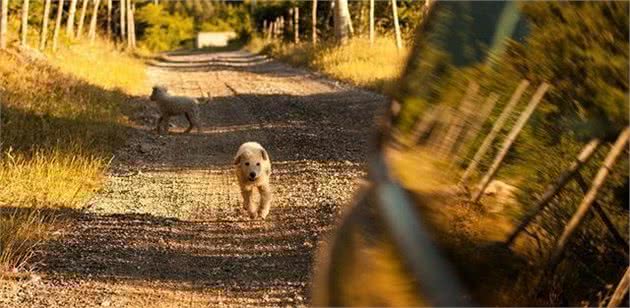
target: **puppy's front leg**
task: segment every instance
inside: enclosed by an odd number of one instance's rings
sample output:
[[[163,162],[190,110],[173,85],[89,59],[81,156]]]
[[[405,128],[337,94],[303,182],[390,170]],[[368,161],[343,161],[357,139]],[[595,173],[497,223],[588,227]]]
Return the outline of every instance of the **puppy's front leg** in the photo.
[[[259,186],[259,190],[261,197],[261,207],[259,213],[262,219],[265,219],[269,213],[272,199],[272,195],[271,190],[269,185],[261,185],[263,186]]]
[[[252,188],[242,188],[241,191],[244,201],[243,206],[245,210],[247,210],[250,215],[251,219],[256,218],[257,213],[256,212],[256,207],[255,203],[253,203],[251,199],[252,193],[253,193]]]

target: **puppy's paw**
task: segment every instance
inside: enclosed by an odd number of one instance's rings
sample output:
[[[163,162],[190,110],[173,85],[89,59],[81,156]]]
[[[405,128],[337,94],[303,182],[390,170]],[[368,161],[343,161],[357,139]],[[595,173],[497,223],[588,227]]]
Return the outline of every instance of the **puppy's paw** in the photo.
[[[247,210],[247,212],[250,218],[252,219],[256,219],[258,215],[257,214],[255,210]]]
[[[266,208],[268,209],[262,209],[259,214],[259,216],[263,219],[264,219],[268,216],[270,209]]]

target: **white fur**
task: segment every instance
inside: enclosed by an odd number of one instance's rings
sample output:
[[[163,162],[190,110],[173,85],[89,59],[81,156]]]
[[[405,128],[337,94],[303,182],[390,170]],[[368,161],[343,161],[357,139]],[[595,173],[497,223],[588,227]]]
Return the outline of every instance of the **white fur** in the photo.
[[[154,86],[150,99],[156,102],[159,108],[160,114],[157,125],[157,132],[161,134],[162,126],[166,124],[166,130],[168,133],[168,124],[170,116],[185,115],[190,124],[189,128],[184,132],[187,133],[195,126],[200,133],[200,127],[198,121],[199,115],[198,106],[199,102],[193,98],[182,96],[174,96],[169,94],[166,88],[158,86]]]
[[[494,196],[495,200],[495,205],[488,209],[491,212],[499,212],[503,210],[504,206],[508,205],[509,206],[518,204],[517,196],[519,189],[516,187],[499,180],[492,180],[488,185],[485,191],[484,190],[484,195],[490,196]]]
[[[252,218],[259,216],[264,219],[269,213],[271,204],[272,196],[270,184],[271,166],[271,161],[269,156],[265,149],[258,143],[254,142],[246,142],[239,147],[234,159],[235,171],[244,201],[243,206],[249,213]],[[258,202],[252,200],[253,189],[257,189],[261,197],[260,206],[258,206]],[[253,173],[255,177],[250,177]]]

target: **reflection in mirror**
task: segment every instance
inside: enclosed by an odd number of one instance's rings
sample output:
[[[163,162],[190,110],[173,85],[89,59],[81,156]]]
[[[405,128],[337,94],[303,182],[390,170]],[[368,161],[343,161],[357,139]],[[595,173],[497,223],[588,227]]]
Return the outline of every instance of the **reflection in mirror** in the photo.
[[[397,178],[423,205],[420,210],[435,229],[435,236],[477,300],[486,304],[525,305],[598,304],[622,276],[628,264],[628,166],[627,152],[628,130],[628,3],[608,2],[557,3],[551,2],[486,2],[478,3],[449,2],[438,4],[418,35],[416,45],[395,95],[401,109],[392,120],[391,145],[388,156]],[[585,200],[585,193],[593,195],[594,201]],[[583,209],[594,212],[595,216],[585,215]]]
[[[470,293],[467,297],[474,303],[486,305],[603,305],[608,302],[628,265],[628,2],[505,2],[437,2],[419,30],[404,73],[393,94],[392,117],[385,154],[393,176],[417,202],[418,218],[431,226],[431,235]],[[411,275],[404,270],[403,258],[388,238],[386,228],[378,223],[379,213],[368,211],[356,226],[348,227],[346,239],[357,265],[349,262],[343,272],[357,276],[348,280],[346,304],[369,305],[410,305],[431,304],[416,293]]]

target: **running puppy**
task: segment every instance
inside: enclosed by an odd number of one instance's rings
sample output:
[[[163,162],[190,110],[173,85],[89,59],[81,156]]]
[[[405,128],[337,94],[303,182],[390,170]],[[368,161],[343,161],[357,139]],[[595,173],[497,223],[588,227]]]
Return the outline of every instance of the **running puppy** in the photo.
[[[158,134],[162,134],[162,126],[166,125],[166,132],[168,133],[169,118],[172,116],[185,115],[190,125],[186,130],[185,133],[189,133],[195,126],[200,133],[200,127],[198,123],[198,118],[199,114],[198,109],[198,101],[193,98],[182,96],[174,96],[170,95],[165,87],[158,86],[154,86],[150,98],[153,101],[157,103],[160,112],[160,116],[157,122],[157,129]]]
[[[243,206],[249,213],[252,218],[256,218],[258,214],[264,220],[269,213],[272,197],[270,185],[271,165],[269,156],[265,149],[259,143],[253,142],[246,142],[240,146],[234,159],[235,171],[244,201]],[[261,205],[259,208],[258,203],[252,200],[253,188],[257,188],[261,198]]]

